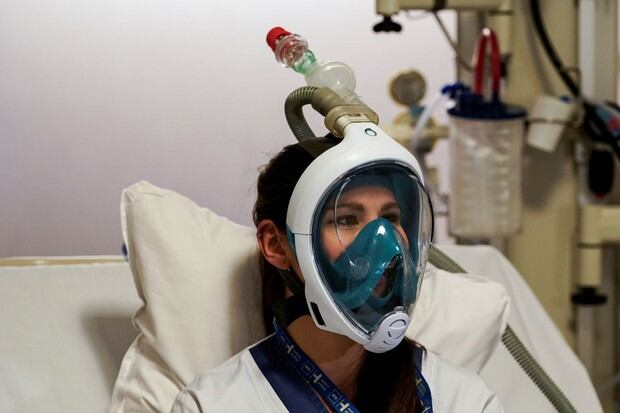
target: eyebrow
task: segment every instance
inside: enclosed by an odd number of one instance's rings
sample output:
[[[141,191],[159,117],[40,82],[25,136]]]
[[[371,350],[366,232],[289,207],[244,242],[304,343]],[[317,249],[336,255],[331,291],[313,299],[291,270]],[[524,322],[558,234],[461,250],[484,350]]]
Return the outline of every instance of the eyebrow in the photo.
[[[384,205],[381,209],[381,211],[390,210],[388,209],[396,208],[400,210],[400,207],[398,203],[396,202],[391,202],[389,203]]]
[[[353,202],[347,203],[342,203],[338,205],[338,208],[348,208],[352,209],[356,211],[365,211],[365,207],[361,203]],[[401,209],[397,202],[391,202],[382,206],[381,211],[390,210],[388,209],[396,208]],[[332,210],[334,209],[334,205],[330,205],[325,208],[325,211]]]
[[[365,209],[363,205],[359,203],[354,202],[351,202],[347,203],[342,203],[338,204],[338,208],[342,208],[342,207],[346,208],[350,208],[357,211],[364,211]],[[325,208],[325,211],[332,210],[334,209],[334,205],[330,205]]]

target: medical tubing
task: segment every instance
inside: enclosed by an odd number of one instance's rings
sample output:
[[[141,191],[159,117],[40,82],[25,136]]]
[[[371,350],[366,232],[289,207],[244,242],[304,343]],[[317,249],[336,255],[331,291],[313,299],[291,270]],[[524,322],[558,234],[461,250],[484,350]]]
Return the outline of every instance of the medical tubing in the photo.
[[[577,411],[559,388],[526,349],[511,328],[508,325],[502,337],[502,342],[519,365],[542,392],[548,400],[556,409],[559,413],[576,413]],[[438,268],[453,273],[465,273],[467,272],[448,256],[434,246],[430,246],[429,261]]]
[[[579,86],[569,75],[568,70],[561,60],[549,38],[542,19],[539,2],[538,0],[530,0],[530,8],[535,30],[539,38],[548,57],[564,83],[574,97],[580,97],[581,93]]]
[[[419,118],[416,123],[415,129],[411,141],[411,148],[415,150],[417,142],[421,139],[424,130],[428,121],[435,110],[439,105],[445,102],[450,98],[449,94],[445,94],[441,92],[436,95],[436,96],[429,105],[427,105]]]
[[[502,342],[516,361],[542,392],[549,401],[556,409],[559,413],[576,413],[577,411],[559,388],[527,351],[517,336],[508,325],[502,337]]]
[[[480,36],[477,47],[477,57],[474,72],[474,91],[481,96],[483,95],[483,90],[486,49],[487,42],[490,42],[491,52],[491,70],[493,99],[498,101],[499,97],[501,71],[501,63],[499,45],[495,33],[490,28],[484,28]]]
[[[431,11],[444,36],[449,44],[452,48],[455,54],[457,64],[467,71],[469,72],[473,72],[473,66],[467,63],[465,59],[462,56],[458,48],[457,44],[451,37],[445,25],[441,19],[436,11]],[[426,15],[426,13],[423,14]]]
[[[308,124],[304,116],[302,109],[303,106],[312,102],[312,98],[314,94],[318,89],[317,87],[306,86],[304,87],[300,87],[289,94],[285,102],[285,114],[288,125],[299,142],[316,137],[314,133]]]
[[[289,126],[298,140],[300,142],[317,137],[307,123],[302,110],[303,106],[310,103],[314,109],[329,120],[328,114],[336,107],[342,107],[346,104],[345,100],[329,88],[323,87],[305,86],[294,90],[287,98],[285,102],[285,115]]]
[[[411,149],[415,152],[417,143],[421,138],[424,130],[432,114],[435,112],[436,108],[444,104],[457,93],[456,92],[466,89],[465,85],[459,82],[443,85],[440,91],[424,109],[422,113],[416,122],[415,129],[411,141]]]

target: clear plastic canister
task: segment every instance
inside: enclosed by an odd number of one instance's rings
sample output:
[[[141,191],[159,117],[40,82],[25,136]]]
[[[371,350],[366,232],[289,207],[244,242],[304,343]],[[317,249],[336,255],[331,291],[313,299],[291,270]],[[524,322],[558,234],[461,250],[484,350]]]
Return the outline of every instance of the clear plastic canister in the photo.
[[[450,116],[450,157],[451,161],[450,176],[450,233],[454,236],[467,239],[484,239],[509,236],[515,233],[520,228],[522,207],[521,174],[522,152],[524,130],[524,118],[504,119],[474,119],[455,116]]]

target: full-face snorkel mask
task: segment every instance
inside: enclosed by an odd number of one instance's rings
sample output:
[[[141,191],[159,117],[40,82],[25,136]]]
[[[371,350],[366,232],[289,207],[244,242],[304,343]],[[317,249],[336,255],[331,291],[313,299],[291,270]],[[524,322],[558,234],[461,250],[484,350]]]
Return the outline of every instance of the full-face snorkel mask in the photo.
[[[331,105],[326,118],[333,122],[330,129],[341,141],[327,150],[322,148],[313,154],[317,157],[304,172],[295,187],[287,210],[287,225],[289,240],[298,260],[304,279],[303,293],[307,307],[316,325],[322,329],[344,335],[361,344],[369,351],[379,353],[393,349],[404,338],[420,288],[433,233],[433,219],[431,203],[424,186],[420,168],[414,156],[380,129],[356,106]],[[296,133],[302,146],[312,153],[314,136],[301,137]],[[291,119],[289,106],[286,116],[295,132]],[[340,117],[333,116],[333,110],[340,111]],[[300,108],[297,114],[305,124]],[[316,99],[306,99],[315,106]]]

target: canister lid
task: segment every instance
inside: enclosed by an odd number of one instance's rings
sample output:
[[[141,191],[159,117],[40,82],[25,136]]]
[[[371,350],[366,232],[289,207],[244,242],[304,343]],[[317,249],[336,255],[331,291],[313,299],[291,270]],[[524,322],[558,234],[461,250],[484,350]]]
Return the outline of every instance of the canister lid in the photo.
[[[470,91],[464,91],[455,97],[455,105],[447,111],[449,115],[464,118],[486,120],[505,120],[523,118],[526,116],[526,110],[519,106],[506,104],[497,99],[489,101],[485,101],[482,96]]]

